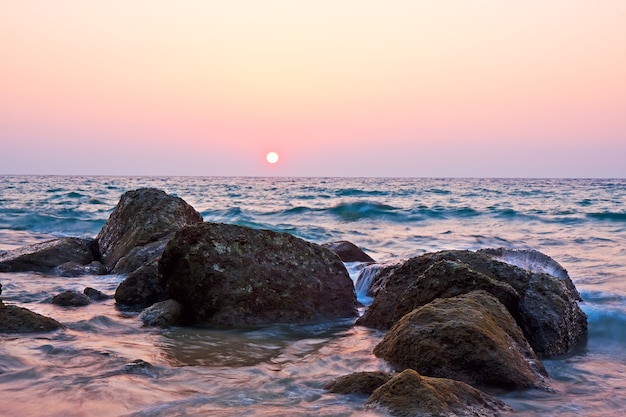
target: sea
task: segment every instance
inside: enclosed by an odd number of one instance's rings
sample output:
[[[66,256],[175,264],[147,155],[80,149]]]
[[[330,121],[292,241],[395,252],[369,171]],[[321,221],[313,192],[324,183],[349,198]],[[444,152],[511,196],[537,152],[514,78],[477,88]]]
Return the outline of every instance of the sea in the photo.
[[[566,355],[544,361],[556,392],[488,390],[513,408],[513,416],[622,416],[626,407],[626,179],[319,178],[167,177],[81,176],[0,176],[0,251],[64,236],[95,237],[125,191],[151,186],[182,198],[202,214],[205,221],[227,223],[288,233],[317,244],[348,239],[379,262],[393,262],[437,250],[494,248],[531,249],[547,254],[566,269],[582,296],[581,306],[588,316],[589,340]],[[126,416],[131,417],[190,416],[386,416],[383,411],[364,408],[365,396],[332,394],[323,387],[334,378],[357,371],[391,370],[387,364],[371,352],[384,333],[354,325],[354,319],[303,325],[278,324],[256,328],[228,329],[197,327],[145,328],[135,312],[118,307],[113,299],[74,309],[50,304],[51,297],[63,291],[92,287],[112,295],[124,275],[62,277],[38,273],[0,273],[3,303],[21,306],[63,322],[65,329],[39,334],[0,334],[0,416]],[[352,278],[356,280],[360,265],[346,264]]]

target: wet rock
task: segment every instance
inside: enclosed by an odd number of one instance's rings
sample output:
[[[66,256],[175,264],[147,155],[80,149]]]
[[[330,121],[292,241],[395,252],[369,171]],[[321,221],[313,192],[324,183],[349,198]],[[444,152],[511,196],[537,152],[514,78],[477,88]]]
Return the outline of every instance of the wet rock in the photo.
[[[76,291],[65,291],[57,295],[52,298],[51,303],[56,305],[63,306],[74,307],[83,306],[87,305],[91,303],[91,299],[84,294]]]
[[[337,254],[343,262],[375,262],[374,260],[356,245],[348,241],[339,241],[335,242],[330,242],[321,245],[331,250]]]
[[[181,304],[174,300],[171,299],[156,303],[140,312],[139,318],[145,326],[166,327],[180,325],[184,323],[183,316],[183,309]]]
[[[90,299],[94,301],[102,301],[107,300],[112,298],[112,297],[106,294],[105,294],[98,290],[90,287],[88,287],[84,289],[83,294],[87,296]]]
[[[106,269],[102,263],[98,261],[94,261],[88,264],[84,265],[74,262],[67,262],[55,268],[52,272],[56,275],[64,277],[76,277],[84,275],[103,275],[107,273]]]
[[[202,219],[201,215],[181,198],[169,195],[160,190],[151,188],[144,188],[124,193],[114,210],[96,238],[102,260],[106,268],[114,273],[128,273],[145,263],[157,258],[167,242],[176,230],[188,224],[201,223]],[[118,264],[123,257],[124,261],[118,268]]]
[[[134,308],[141,309],[149,306],[157,302],[165,300],[167,297],[159,282],[158,262],[155,260],[142,266],[130,273],[126,279],[120,283],[115,292],[115,301],[119,304]]]
[[[425,294],[421,295],[416,290],[434,285],[431,294],[441,297],[465,293],[477,289],[484,289],[499,298],[513,316],[536,353],[541,357],[550,357],[566,353],[585,340],[587,332],[587,319],[563,280],[548,274],[530,271],[498,261],[484,254],[470,251],[443,251],[412,258],[396,266],[383,270],[382,278],[374,278],[379,288],[372,304],[359,320],[357,324],[382,329],[388,329],[401,317],[401,313],[429,302]],[[450,269],[449,281],[454,284],[444,291],[441,286],[446,284],[445,269]],[[440,282],[431,285],[423,275],[429,275]],[[449,263],[441,263],[441,261],[449,261],[460,266],[456,267]],[[426,271],[439,262],[438,268]],[[516,293],[515,300],[509,298]],[[493,284],[498,281],[501,285]]]
[[[95,259],[92,250],[94,247],[92,240],[70,237],[66,237],[26,246],[5,252],[0,255],[0,272],[21,272],[30,271],[47,273],[53,271],[56,267],[69,262],[84,265],[91,263]]]
[[[358,293],[370,297],[375,297],[381,289],[383,289],[389,279],[391,274],[400,266],[400,262],[383,263],[377,263],[369,264],[360,270],[356,280],[355,287]],[[378,326],[369,326],[373,328]]]
[[[36,313],[24,308],[12,305],[6,305],[0,300],[0,332],[5,333],[19,333],[46,332],[62,328],[62,324],[53,319]]]
[[[225,224],[204,223],[182,228],[168,244],[159,262],[161,282],[169,298],[179,301],[195,321],[230,326],[283,322],[294,323],[303,323],[335,318],[352,317],[356,315],[356,298],[352,282],[341,260],[330,250],[297,238],[289,234]]]
[[[386,360],[399,370],[411,368],[423,375],[459,380],[475,386],[491,386],[509,389],[542,388],[549,389],[546,379],[546,372],[509,312],[495,297],[484,291],[475,291],[461,296],[436,300],[404,316],[374,349],[374,354]]]
[[[121,371],[122,373],[127,374],[137,375],[144,376],[148,376],[155,379],[158,377],[158,372],[156,368],[150,363],[141,359],[137,359],[133,361],[124,365]]]
[[[505,248],[490,248],[478,250],[477,253],[485,254],[497,260],[534,272],[545,273],[556,277],[564,281],[571,293],[578,301],[582,301],[581,297],[565,268],[564,268],[552,258],[536,250],[517,250]]]
[[[443,259],[430,265],[420,274],[413,279],[407,279],[406,284],[402,291],[396,295],[396,300],[386,308],[380,308],[376,305],[369,309],[358,321],[359,325],[384,329],[389,328],[406,314],[438,298],[448,298],[467,293],[474,290],[484,290],[490,293],[500,300],[509,310],[516,310],[518,306],[519,294],[509,285],[489,277],[473,270],[466,264]],[[399,267],[395,272],[399,277],[414,274],[412,262],[407,262]]]
[[[501,401],[478,390],[462,382],[446,379],[422,376],[414,370],[407,369],[393,378],[374,392],[367,401],[366,407],[387,410],[392,416],[449,417],[492,417],[506,411],[513,411],[510,407]]]
[[[134,248],[126,255],[121,257],[111,272],[115,274],[122,274],[122,275],[131,273],[143,266],[150,263],[156,262],[162,253],[173,233],[165,238],[142,246],[138,246]]]
[[[375,371],[371,372],[359,372],[339,377],[324,387],[326,389],[333,393],[344,394],[361,394],[370,395],[378,388],[387,382],[392,378],[391,374],[380,371]]]

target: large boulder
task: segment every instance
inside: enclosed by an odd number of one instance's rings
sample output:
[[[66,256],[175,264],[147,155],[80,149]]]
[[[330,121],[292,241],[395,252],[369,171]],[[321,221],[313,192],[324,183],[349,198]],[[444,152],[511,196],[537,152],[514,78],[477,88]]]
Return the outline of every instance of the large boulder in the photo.
[[[407,314],[391,329],[374,349],[374,354],[386,360],[399,370],[411,368],[423,375],[459,380],[475,386],[490,386],[509,389],[542,388],[547,389],[546,372],[509,312],[495,297],[484,291],[475,291],[461,296],[436,300]]]
[[[414,370],[408,369],[394,377],[375,391],[366,402],[366,408],[382,409],[394,416],[411,417],[415,416],[426,417],[491,417],[500,415],[500,413],[513,411],[510,407],[501,401],[474,388],[462,382],[446,379],[422,376]]]
[[[475,290],[484,290],[495,296],[510,310],[516,310],[518,306],[519,294],[509,285],[473,270],[466,264],[445,259],[442,259],[431,264],[420,274],[413,279],[407,279],[405,287],[397,295],[395,302],[390,304],[387,308],[380,308],[381,301],[377,301],[360,319],[358,324],[382,329],[388,329],[406,314],[438,298],[448,298],[460,295]],[[409,276],[414,273],[414,262],[406,262],[395,271],[397,277]],[[378,300],[385,299],[382,295]]]
[[[478,289],[484,290],[495,296],[508,308],[536,353],[541,357],[550,357],[565,353],[585,340],[587,332],[587,317],[577,304],[577,296],[570,291],[564,280],[546,273],[527,270],[499,261],[484,253],[460,250],[431,253],[410,259],[398,265],[381,269],[382,277],[373,278],[377,289],[373,303],[356,324],[382,329],[389,329],[402,315],[437,298],[459,295]]]
[[[152,188],[144,188],[124,193],[104,226],[96,237],[102,261],[108,270],[114,273],[129,273],[140,266],[157,258],[175,231],[186,225],[202,222],[202,216],[192,207],[179,197],[171,196],[160,190]]]
[[[193,321],[230,326],[265,324],[278,322],[301,323],[356,316],[356,298],[352,282],[340,258],[330,250],[287,234],[232,225],[207,223],[182,228],[168,244],[159,262],[162,285],[168,297],[180,301]]]
[[[15,272],[30,271],[47,273],[51,272],[58,267],[69,262],[85,265],[89,264],[94,260],[95,242],[92,240],[73,237],[67,237],[65,238],[55,239],[40,243],[30,245],[0,253],[0,272]]]
[[[372,263],[376,261],[368,255],[356,245],[348,241],[338,241],[321,244],[324,247],[330,249],[338,255],[343,262],[363,262]]]

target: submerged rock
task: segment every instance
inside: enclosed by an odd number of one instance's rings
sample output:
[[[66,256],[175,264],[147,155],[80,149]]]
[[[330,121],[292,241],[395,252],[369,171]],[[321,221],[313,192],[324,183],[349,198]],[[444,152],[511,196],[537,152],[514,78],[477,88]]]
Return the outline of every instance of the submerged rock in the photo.
[[[447,379],[422,376],[414,370],[408,369],[394,377],[375,391],[367,401],[366,406],[370,408],[376,408],[386,410],[394,416],[445,417],[492,417],[506,411],[513,411],[510,407],[501,401],[474,388],[462,382]]]
[[[335,242],[330,242],[321,245],[331,250],[337,254],[343,262],[369,262],[375,262],[374,260],[356,245],[348,241],[339,241]]]
[[[483,291],[474,291],[461,296],[436,300],[402,317],[374,349],[374,354],[386,360],[399,370],[411,368],[424,375],[459,380],[475,386],[492,386],[510,389],[541,388],[548,389],[545,370],[507,310],[495,297]]]
[[[91,299],[86,295],[82,293],[75,291],[65,291],[57,295],[52,298],[51,303],[56,305],[63,306],[74,307],[83,306],[87,305],[91,303]]]
[[[388,373],[380,371],[375,371],[371,372],[358,372],[340,377],[323,387],[333,393],[342,394],[363,394],[370,395],[378,388],[387,382],[392,378],[392,375]]]
[[[95,249],[93,240],[71,237],[67,237],[30,245],[5,252],[0,254],[0,272],[24,272],[28,271],[48,273],[60,266],[69,262],[81,265],[85,265],[90,263],[95,260],[93,250]]]
[[[356,298],[352,282],[341,260],[330,250],[287,234],[232,225],[208,223],[182,228],[168,244],[159,262],[162,284],[168,297],[179,301],[193,321],[232,326],[264,324],[280,322],[291,323],[303,323],[335,318],[352,317],[356,315]]]
[[[102,260],[107,269],[115,273],[128,273],[147,262],[158,258],[164,247],[175,231],[186,225],[202,222],[202,216],[192,207],[180,198],[169,195],[160,190],[152,188],[143,188],[124,193],[114,210],[96,238]]]
[[[90,287],[86,287],[83,291],[83,294],[90,298],[91,300],[96,301],[102,301],[107,300],[112,298],[112,297],[106,294],[105,294],[98,290]]]
[[[483,289],[496,297],[507,307],[536,353],[541,357],[550,357],[565,353],[585,340],[587,331],[587,318],[563,280],[548,274],[529,271],[496,260],[486,254],[469,251],[441,251],[412,258],[394,267],[384,269],[383,279],[373,278],[379,287],[374,301],[356,324],[387,330],[404,314],[437,298],[459,295],[478,289]]]
[[[6,305],[0,300],[0,332],[5,333],[20,333],[45,332],[58,329],[62,327],[61,323],[53,319],[28,310],[28,309],[12,305]]]

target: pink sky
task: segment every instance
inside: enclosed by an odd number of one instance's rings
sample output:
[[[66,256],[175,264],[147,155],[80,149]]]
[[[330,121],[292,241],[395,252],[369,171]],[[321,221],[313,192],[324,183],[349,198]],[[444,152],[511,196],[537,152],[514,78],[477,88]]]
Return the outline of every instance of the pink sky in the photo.
[[[406,1],[340,0],[328,1],[268,0],[190,1],[142,0],[24,0],[3,2],[0,23],[0,174],[212,175],[473,177],[626,177],[626,1],[563,0],[514,2],[490,0]],[[269,166],[264,155],[273,149],[281,155],[280,163]]]

